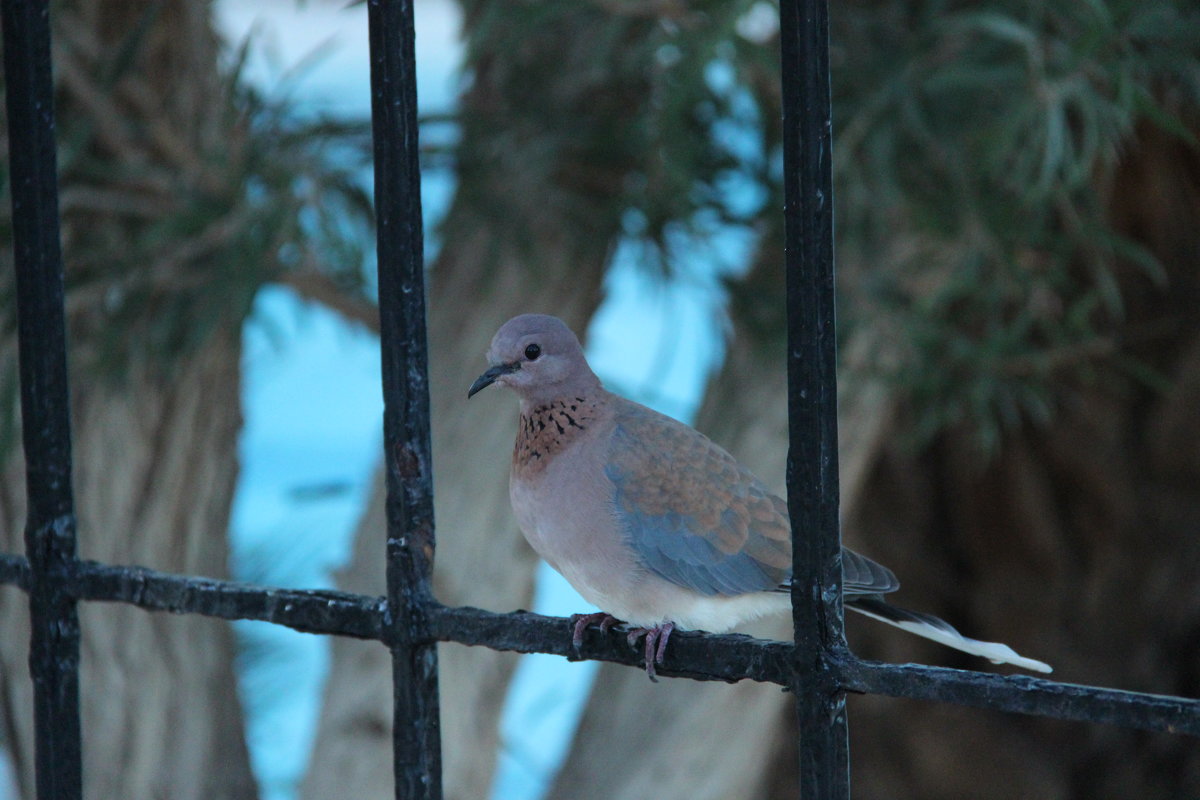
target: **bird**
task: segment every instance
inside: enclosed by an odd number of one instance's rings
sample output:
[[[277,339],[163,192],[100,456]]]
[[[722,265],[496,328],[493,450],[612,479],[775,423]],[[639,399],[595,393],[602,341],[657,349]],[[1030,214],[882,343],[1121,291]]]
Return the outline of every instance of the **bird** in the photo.
[[[791,534],[787,504],[724,449],[688,425],[606,390],[590,367],[577,336],[556,316],[523,313],[500,326],[486,354],[488,368],[469,386],[468,399],[492,384],[512,389],[520,400],[520,415],[510,467],[510,501],[517,523],[530,546],[600,612],[573,616],[572,642],[578,650],[587,627],[596,623],[604,633],[616,625],[627,625],[630,646],[643,639],[645,669],[652,681],[664,661],[667,643],[675,627],[721,633],[758,617],[790,610]],[[844,607],[961,651],[1038,672],[1051,672],[1049,664],[1021,656],[1007,645],[968,638],[940,618],[893,605],[883,597],[899,589],[899,580],[888,567],[842,547]]]

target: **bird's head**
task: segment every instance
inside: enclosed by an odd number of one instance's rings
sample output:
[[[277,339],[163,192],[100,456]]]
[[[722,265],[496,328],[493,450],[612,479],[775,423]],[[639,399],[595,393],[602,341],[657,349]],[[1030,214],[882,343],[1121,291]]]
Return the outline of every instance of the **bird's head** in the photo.
[[[548,315],[526,314],[515,317],[504,324],[493,338],[486,357],[490,367],[473,383],[468,392],[468,398],[493,383],[511,388],[526,402],[537,404],[572,395],[583,396],[600,385],[587,363],[577,337],[560,319]]]

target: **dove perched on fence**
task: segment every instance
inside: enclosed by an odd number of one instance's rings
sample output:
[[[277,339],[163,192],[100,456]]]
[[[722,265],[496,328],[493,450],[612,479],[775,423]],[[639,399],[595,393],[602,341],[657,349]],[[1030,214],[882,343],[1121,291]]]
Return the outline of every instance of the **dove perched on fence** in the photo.
[[[495,335],[486,357],[490,366],[469,389],[468,398],[493,383],[513,389],[520,398],[520,417],[510,471],[510,500],[520,528],[535,551],[603,613],[576,616],[573,634],[578,647],[585,627],[598,621],[602,630],[623,622],[631,625],[630,644],[644,636],[645,667],[652,679],[674,627],[724,632],[745,621],[790,609],[791,543],[787,504],[723,449],[687,425],[605,390],[587,363],[578,339],[559,318],[527,313],[506,322]],[[882,597],[900,586],[890,569],[843,547],[843,588],[846,607],[964,652],[1042,672],[1052,671],[1047,664],[1020,656],[1007,645],[969,639],[938,618],[893,606]]]

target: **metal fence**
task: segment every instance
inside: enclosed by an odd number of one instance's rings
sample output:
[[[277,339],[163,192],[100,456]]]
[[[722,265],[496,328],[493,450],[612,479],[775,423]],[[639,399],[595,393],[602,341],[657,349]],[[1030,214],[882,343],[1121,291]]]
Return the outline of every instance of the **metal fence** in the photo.
[[[588,632],[581,652],[574,653],[567,621],[524,612],[502,614],[439,604],[429,588],[434,540],[412,0],[369,0],[369,12],[387,497],[387,597],[261,587],[80,560],[76,554],[63,296],[63,265],[60,251],[48,0],[2,0],[4,60],[8,104],[24,453],[27,467],[26,556],[0,555],[0,583],[16,585],[28,593],[31,615],[30,667],[34,684],[36,791],[40,800],[71,800],[82,797],[78,601],[116,601],[155,610],[267,621],[302,631],[378,640],[391,650],[394,679],[395,797],[421,800],[441,797],[436,643],[441,640],[528,653],[538,652],[638,666],[640,659],[619,633]],[[874,693],[1151,730],[1200,735],[1200,701],[1074,685],[1027,677],[861,660],[848,651],[843,633],[839,528],[832,237],[831,141],[827,0],[781,1],[785,142],[789,416],[788,496],[794,531],[794,643],[678,632],[660,674],[702,680],[773,682],[793,690],[800,730],[800,795],[806,798],[848,798],[849,762],[845,694]]]

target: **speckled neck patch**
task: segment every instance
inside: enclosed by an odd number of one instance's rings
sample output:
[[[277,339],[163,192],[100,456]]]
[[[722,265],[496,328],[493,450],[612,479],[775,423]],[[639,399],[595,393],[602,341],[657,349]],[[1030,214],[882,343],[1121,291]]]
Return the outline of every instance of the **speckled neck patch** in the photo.
[[[513,456],[513,468],[524,476],[535,474],[543,470],[550,459],[585,431],[597,417],[597,402],[581,397],[571,397],[535,407],[530,413],[521,415]]]

